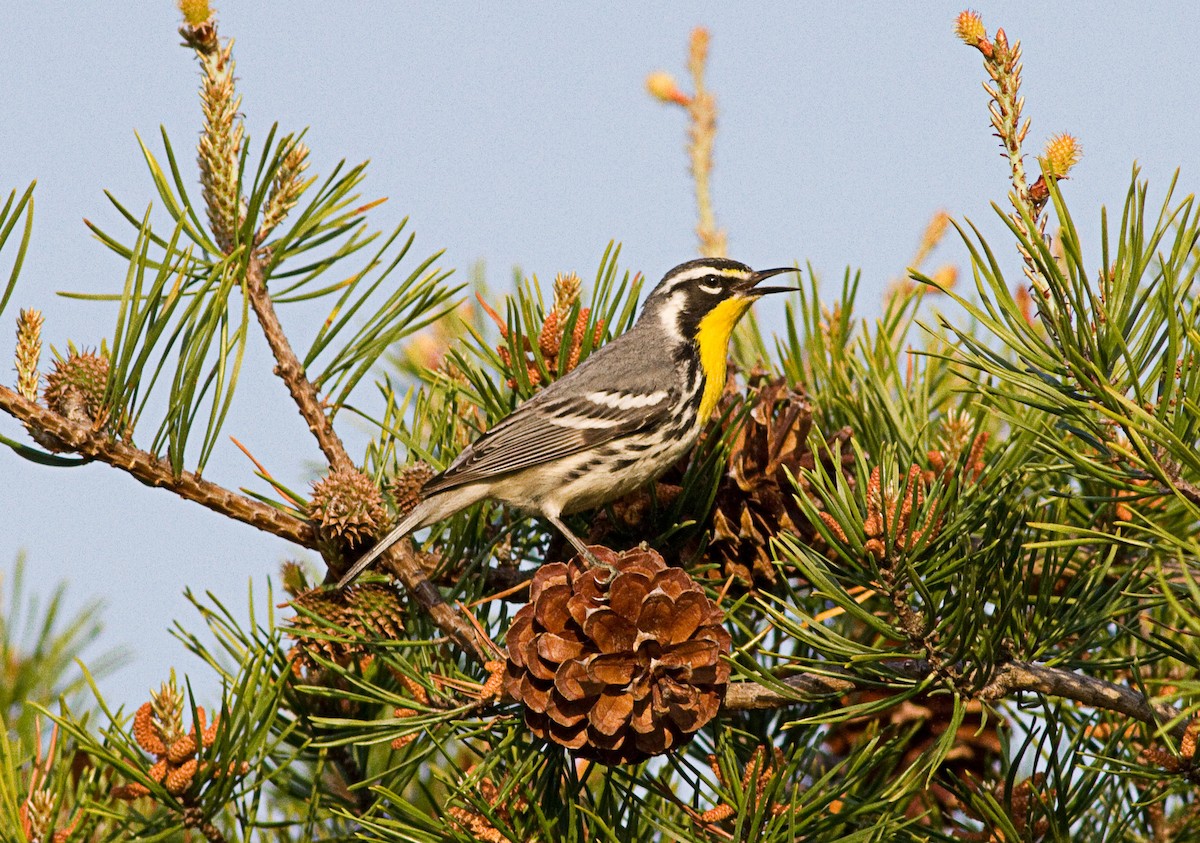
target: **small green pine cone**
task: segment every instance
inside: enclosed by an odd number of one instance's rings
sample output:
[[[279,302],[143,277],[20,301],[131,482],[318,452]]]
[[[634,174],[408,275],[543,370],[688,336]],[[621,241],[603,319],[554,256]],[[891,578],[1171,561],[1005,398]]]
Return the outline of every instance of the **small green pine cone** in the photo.
[[[90,424],[99,418],[103,410],[103,399],[109,373],[109,360],[104,354],[87,351],[81,352],[72,350],[66,359],[55,360],[53,371],[47,376],[44,396],[47,406],[55,412],[75,422]]]
[[[314,485],[308,511],[310,519],[315,522],[323,537],[350,548],[358,547],[372,539],[385,523],[386,517],[381,490],[364,474],[354,469],[333,471]]]

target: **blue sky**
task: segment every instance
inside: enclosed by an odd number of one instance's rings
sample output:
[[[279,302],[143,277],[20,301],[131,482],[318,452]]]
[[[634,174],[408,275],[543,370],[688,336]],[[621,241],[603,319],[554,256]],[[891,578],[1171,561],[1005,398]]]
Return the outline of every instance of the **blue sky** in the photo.
[[[997,240],[1001,230],[989,203],[1005,200],[1007,169],[988,127],[979,56],[952,36],[959,3],[707,3],[503,4],[227,3],[219,8],[222,35],[234,37],[242,105],[253,144],[277,120],[284,130],[307,128],[314,173],[325,174],[337,160],[371,160],[364,198],[389,197],[374,219],[384,229],[408,216],[421,255],[445,249],[441,265],[463,272],[483,260],[490,286],[505,289],[516,266],[548,282],[560,270],[591,276],[609,239],[622,242],[622,265],[654,278],[695,253],[694,212],[684,153],[684,115],[649,99],[642,85],[647,72],[664,66],[682,79],[688,32],[697,24],[712,30],[709,85],[719,99],[720,121],[713,186],[719,223],[728,231],[731,256],[758,266],[811,262],[831,292],[847,266],[863,270],[865,316],[873,313],[885,283],[902,273],[932,212],[976,220]],[[157,150],[161,124],[179,151],[192,149],[199,125],[198,69],[174,32],[179,18],[171,1],[52,4],[15,0],[6,3],[6,63],[0,79],[0,191],[38,181],[35,232],[23,276],[6,319],[20,306],[42,309],[48,343],[95,345],[111,330],[113,310],[55,297],[55,290],[112,291],[123,280],[124,264],[92,239],[80,219],[121,228],[103,190],[140,210],[154,197],[133,133]],[[228,521],[101,465],[60,471],[29,464],[0,452],[0,576],[23,548],[37,591],[67,579],[72,604],[105,599],[108,642],[129,647],[133,662],[102,685],[114,702],[136,703],[175,666],[204,676],[167,632],[173,618],[200,627],[181,594],[186,586],[241,608],[251,580],[261,598],[267,577],[294,551],[285,542]],[[1028,152],[1059,131],[1077,134],[1085,154],[1064,191],[1098,264],[1099,206],[1120,207],[1136,160],[1157,197],[1178,167],[1182,194],[1195,189],[1200,131],[1194,39],[1200,11],[1193,3],[1003,3],[979,6],[989,31],[999,24],[1024,44],[1026,112],[1033,120]],[[249,352],[240,401],[226,426],[284,481],[303,487],[318,453],[281,387],[265,374],[270,364],[257,340]],[[251,467],[230,444],[211,462],[206,477],[232,487],[254,484]],[[962,262],[962,250],[947,241],[933,262]],[[0,356],[12,355],[12,322],[0,332]],[[314,314],[289,310],[297,334]],[[20,426],[0,418],[0,433],[20,438]],[[202,697],[217,687],[206,678],[197,684]]]

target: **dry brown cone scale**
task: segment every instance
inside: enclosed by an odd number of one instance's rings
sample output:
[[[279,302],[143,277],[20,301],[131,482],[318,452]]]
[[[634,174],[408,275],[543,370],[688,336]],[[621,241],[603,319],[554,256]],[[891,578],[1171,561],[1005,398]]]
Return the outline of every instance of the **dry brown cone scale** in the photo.
[[[668,567],[655,551],[636,549],[619,554],[601,546],[590,548],[599,560],[615,569],[589,568],[577,557],[569,563],[551,563],[538,570],[530,587],[530,602],[517,613],[508,631],[505,692],[525,705],[525,721],[535,734],[571,749],[578,756],[610,764],[638,762],[682,745],[715,716],[725,695],[730,669],[722,657],[730,652],[731,638],[722,625],[722,612],[682,569]]]
[[[808,494],[802,471],[814,469],[818,457],[807,445],[813,422],[812,408],[805,395],[788,387],[784,378],[771,379],[751,372],[745,399],[750,408],[733,439],[726,472],[720,481],[709,526],[710,534],[706,556],[718,562],[721,579],[733,576],[746,587],[774,585],[779,572],[771,557],[770,538],[782,534],[792,535],[808,545],[822,549],[820,535],[795,501],[796,490],[790,477],[798,481],[802,493]],[[820,455],[829,471],[840,470],[853,482],[853,451],[843,446],[840,465],[834,465],[830,456]],[[847,443],[852,433],[846,427],[828,438],[829,453],[837,453],[837,445]],[[819,507],[819,501],[812,495],[808,497]],[[736,414],[729,423],[737,424]]]

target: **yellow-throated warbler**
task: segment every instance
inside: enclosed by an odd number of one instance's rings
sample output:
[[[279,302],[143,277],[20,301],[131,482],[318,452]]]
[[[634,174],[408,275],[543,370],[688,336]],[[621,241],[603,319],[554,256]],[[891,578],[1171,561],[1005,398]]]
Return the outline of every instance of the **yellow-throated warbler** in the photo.
[[[347,586],[387,548],[410,533],[448,517],[487,497],[542,516],[557,528],[585,557],[592,557],[586,546],[562,521],[560,516],[593,508],[623,496],[660,475],[690,449],[715,408],[725,386],[728,343],[734,326],[759,296],[794,288],[757,286],[764,279],[797,269],[781,268],[758,271],[729,259],[705,258],[684,263],[670,270],[647,298],[637,322],[629,331],[597,350],[578,367],[530,398],[459,454],[449,467],[422,486],[420,503],[342,577],[337,587]]]

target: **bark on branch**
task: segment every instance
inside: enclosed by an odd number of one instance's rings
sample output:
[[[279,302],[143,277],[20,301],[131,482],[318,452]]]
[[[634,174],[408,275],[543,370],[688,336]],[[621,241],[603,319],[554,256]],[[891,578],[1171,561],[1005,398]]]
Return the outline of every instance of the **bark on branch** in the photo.
[[[247,295],[276,362],[275,372],[285,384],[329,464],[335,470],[354,470],[355,466],[333,426],[315,386],[307,377],[303,365],[293,350],[277,316],[263,274],[263,264],[260,256],[255,254],[250,257],[246,277]],[[441,594],[429,581],[406,541],[390,548],[384,559],[389,569],[439,628],[481,663],[490,659],[490,653],[462,614],[446,603]]]
[[[0,386],[0,408],[29,428],[52,436],[67,450],[125,471],[146,485],[166,489],[220,514],[319,552],[323,544],[312,524],[186,471],[176,475],[166,460],[64,417],[27,399],[6,387]],[[493,656],[463,615],[446,603],[437,589],[429,583],[408,543],[402,541],[384,556],[390,569],[441,630],[482,664]]]
[[[308,379],[301,362],[293,350],[277,316],[263,276],[262,260],[255,254],[250,258],[246,275],[247,295],[276,362],[275,371],[286,386],[330,466],[335,469],[351,470],[353,465],[323,406],[316,388]]]
[[[1028,662],[1013,661],[998,666],[991,679],[975,696],[984,700],[995,700],[1025,692],[1035,693],[1072,700],[1096,709],[1101,709],[1125,715],[1163,731],[1177,740],[1182,738],[1187,722],[1180,710],[1172,706],[1153,702],[1133,689],[1080,673]],[[723,707],[728,711],[772,709],[807,702],[806,698],[844,694],[868,684],[866,680],[846,672],[806,673],[791,676],[781,681],[789,688],[787,694],[751,681],[731,683]],[[905,659],[887,663],[888,669],[901,680],[920,681],[935,672],[934,666],[925,660]]]
[[[146,485],[164,488],[225,516],[281,537],[307,548],[317,549],[318,535],[308,522],[185,471],[177,476],[166,460],[64,417],[27,399],[6,387],[0,386],[0,408],[30,428],[50,435],[70,451],[125,471]]]

